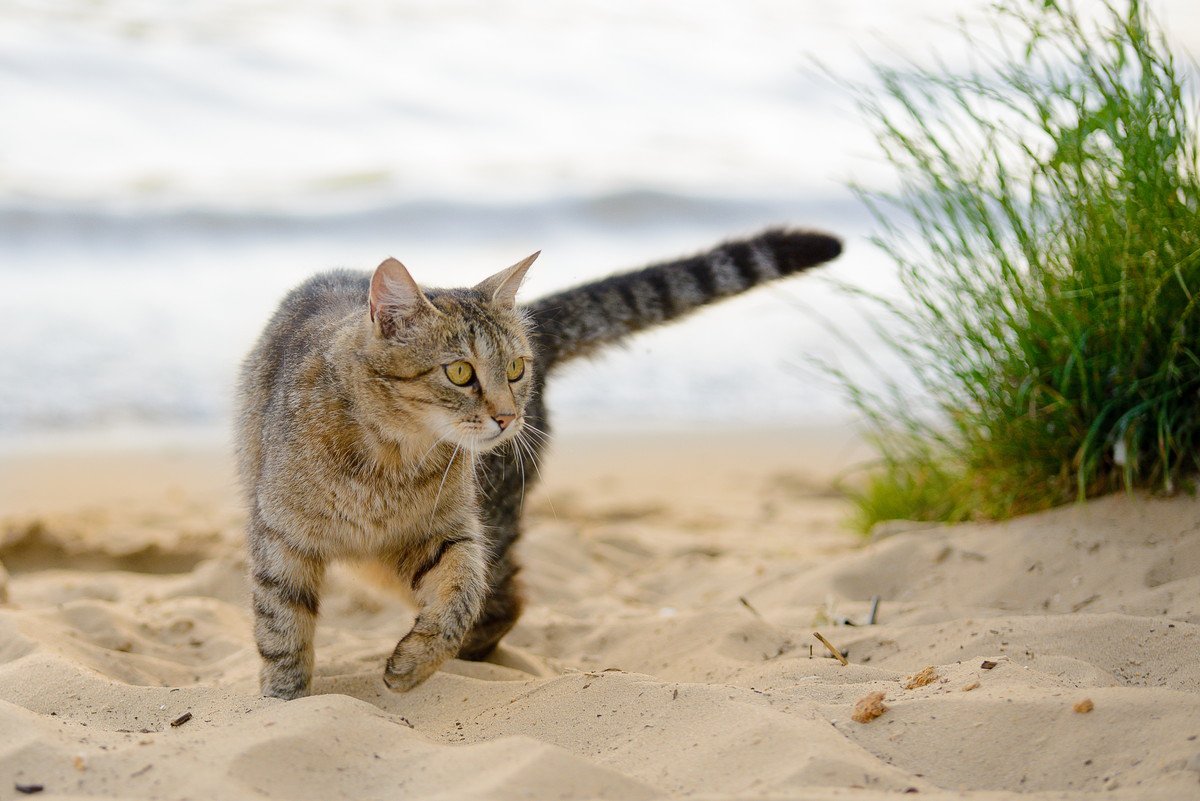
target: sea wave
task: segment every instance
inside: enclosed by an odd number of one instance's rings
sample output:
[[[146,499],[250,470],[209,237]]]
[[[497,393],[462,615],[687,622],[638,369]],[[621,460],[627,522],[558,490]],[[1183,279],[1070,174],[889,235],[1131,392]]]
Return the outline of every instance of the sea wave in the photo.
[[[321,239],[382,234],[426,239],[485,240],[517,229],[532,236],[587,230],[593,235],[608,232],[626,236],[671,229],[738,229],[744,226],[793,220],[862,222],[863,209],[847,196],[745,199],[696,196],[648,190],[631,190],[597,195],[510,202],[464,202],[460,200],[422,199],[394,201],[367,206],[293,210],[202,207],[141,207],[130,204],[82,204],[0,200],[0,249],[60,245],[129,247],[136,244],[200,242],[213,243],[282,238]],[[3,259],[0,269],[20,269],[18,260]]]
[[[737,199],[682,195],[655,191],[625,192],[508,203],[405,200],[360,207],[295,210],[227,208],[152,208],[10,201],[0,203],[0,400],[0,436],[131,425],[219,424],[228,417],[236,366],[282,294],[312,272],[334,266],[367,268],[389,253],[403,257],[421,281],[436,285],[460,285],[541,247],[546,253],[527,289],[530,297],[612,272],[702,249],[720,240],[771,224],[819,226],[844,234],[860,230],[863,212],[846,197]],[[784,381],[783,364],[796,355],[797,316],[793,308],[758,297],[680,328],[641,338],[630,348],[579,371],[558,390],[556,405],[567,419],[708,421],[773,417],[787,402],[777,400],[771,382]],[[728,364],[744,379],[717,393],[712,388],[728,384]]]

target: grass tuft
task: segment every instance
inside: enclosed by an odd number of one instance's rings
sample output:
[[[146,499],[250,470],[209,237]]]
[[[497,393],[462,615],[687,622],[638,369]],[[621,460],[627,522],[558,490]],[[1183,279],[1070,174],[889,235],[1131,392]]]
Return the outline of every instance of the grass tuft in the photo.
[[[964,31],[979,62],[964,76],[938,69],[874,67],[879,86],[856,94],[900,183],[893,193],[859,190],[880,231],[874,240],[898,266],[903,297],[865,293],[889,345],[911,372],[910,380],[872,393],[840,377],[882,457],[857,498],[861,528],[888,518],[955,521],[970,518],[1003,518],[1125,488],[1145,487],[1170,493],[1184,486],[1200,465],[1200,200],[1194,103],[1162,35],[1139,0],[1108,4],[1098,17],[1083,17],[1070,5],[1050,0],[1007,0],[994,6],[994,43]]]

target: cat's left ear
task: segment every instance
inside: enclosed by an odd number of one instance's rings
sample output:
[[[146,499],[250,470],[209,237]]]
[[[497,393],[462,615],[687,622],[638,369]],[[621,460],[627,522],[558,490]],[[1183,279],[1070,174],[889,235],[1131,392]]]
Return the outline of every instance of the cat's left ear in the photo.
[[[510,308],[515,307],[515,297],[528,269],[540,255],[539,250],[528,257],[514,265],[488,278],[476,285],[475,289],[489,297],[493,302]]]

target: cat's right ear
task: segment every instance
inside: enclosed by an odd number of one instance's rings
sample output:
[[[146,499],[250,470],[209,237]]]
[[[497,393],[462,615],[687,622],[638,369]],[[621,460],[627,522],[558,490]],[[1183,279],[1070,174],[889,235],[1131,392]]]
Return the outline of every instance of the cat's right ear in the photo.
[[[516,294],[529,268],[538,257],[541,251],[537,251],[516,264],[491,276],[474,287],[475,290],[481,292],[493,302],[511,309],[515,307],[515,300]]]
[[[396,320],[418,313],[423,310],[436,311],[403,264],[397,260],[389,257],[378,266],[371,280],[369,299],[369,311],[371,320],[379,331],[386,336],[395,325]]]

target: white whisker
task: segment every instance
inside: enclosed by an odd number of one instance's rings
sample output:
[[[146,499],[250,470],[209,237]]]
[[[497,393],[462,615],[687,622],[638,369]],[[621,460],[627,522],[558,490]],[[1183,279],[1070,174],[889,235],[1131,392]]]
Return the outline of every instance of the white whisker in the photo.
[[[521,478],[521,514],[524,514],[525,491],[526,485],[524,462],[524,455],[521,450],[520,445],[520,433],[511,440],[514,447],[514,452],[517,457]]]
[[[473,448],[470,452],[470,466],[473,484],[476,488],[480,488],[479,469],[480,453]]]
[[[548,444],[550,438],[548,433],[527,422],[523,426],[521,434],[522,433],[528,432],[531,436],[536,437],[537,441],[544,447]]]
[[[436,495],[429,522],[430,526],[432,526],[442,491],[453,463],[461,447],[461,444],[456,444],[454,451],[448,463]]]
[[[537,472],[540,481],[542,477],[540,471],[540,466],[538,458],[529,442],[522,442],[526,449],[527,454],[528,454],[536,472]]]
[[[534,469],[541,481],[542,478],[537,458],[531,445],[522,439],[521,435],[525,432],[523,430],[513,441],[523,447],[533,465]],[[547,495],[546,499],[553,516],[557,521],[558,517],[557,512],[550,498]],[[524,500],[524,490],[525,486],[524,469],[524,458],[521,459],[522,475],[522,503]]]
[[[444,441],[440,436],[419,459],[413,472],[415,473],[420,471],[430,453]]]

